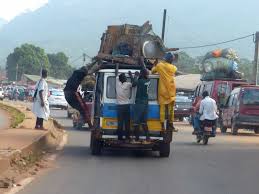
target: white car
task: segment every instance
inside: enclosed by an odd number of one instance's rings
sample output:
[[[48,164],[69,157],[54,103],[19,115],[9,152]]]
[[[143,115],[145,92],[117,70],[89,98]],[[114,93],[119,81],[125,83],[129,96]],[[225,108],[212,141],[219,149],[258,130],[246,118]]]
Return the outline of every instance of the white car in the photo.
[[[50,89],[50,94],[48,99],[49,103],[49,105],[50,107],[59,108],[66,110],[68,108],[68,104],[65,98],[64,93],[62,90],[52,89],[51,91]]]
[[[4,92],[2,87],[0,87],[0,100],[3,100],[4,98]]]

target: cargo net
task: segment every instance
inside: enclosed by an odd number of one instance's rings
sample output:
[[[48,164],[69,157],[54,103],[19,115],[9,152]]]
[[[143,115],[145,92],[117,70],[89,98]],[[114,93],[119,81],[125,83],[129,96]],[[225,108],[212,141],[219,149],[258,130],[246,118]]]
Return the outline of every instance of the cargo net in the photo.
[[[238,64],[239,58],[236,52],[232,49],[217,49],[219,50],[212,51],[207,53],[201,63],[199,67],[202,74],[202,80],[206,80],[225,79],[243,79],[243,73],[239,72],[238,69]]]

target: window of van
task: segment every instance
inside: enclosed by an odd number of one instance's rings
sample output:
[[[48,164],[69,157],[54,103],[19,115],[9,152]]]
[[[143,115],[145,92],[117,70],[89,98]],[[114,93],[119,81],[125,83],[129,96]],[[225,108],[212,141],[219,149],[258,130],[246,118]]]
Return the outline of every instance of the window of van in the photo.
[[[227,106],[230,107],[233,105],[234,95],[235,94],[231,94],[227,101]]]
[[[259,89],[248,89],[250,90],[245,90],[243,96],[243,104],[248,105],[259,105]]]
[[[208,91],[210,96],[211,94],[213,84],[212,83],[208,83],[204,85],[204,89],[202,90],[207,91]]]
[[[199,89],[199,96],[202,96],[203,91],[204,87],[204,85],[201,85]]]
[[[115,77],[113,76],[109,76],[107,79],[107,87],[106,94],[107,98],[114,99],[116,98],[115,85]],[[154,78],[152,79],[150,79],[149,95],[149,99],[150,101],[157,100],[158,98],[158,79]],[[129,81],[130,81],[129,77],[128,80]]]

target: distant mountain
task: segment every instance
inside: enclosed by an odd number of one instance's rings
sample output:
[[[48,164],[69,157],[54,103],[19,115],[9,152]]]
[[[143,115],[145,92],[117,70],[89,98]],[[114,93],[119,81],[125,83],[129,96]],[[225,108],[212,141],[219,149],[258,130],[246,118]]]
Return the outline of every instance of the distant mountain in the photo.
[[[166,44],[170,47],[178,47],[193,46],[217,42],[234,38],[252,33],[259,29],[259,21],[251,20],[251,18],[257,18],[256,13],[259,6],[259,2],[255,1],[246,5],[246,9],[243,9],[243,4],[233,0],[218,0],[216,5],[207,1],[201,0],[192,1],[186,0],[179,1],[163,0],[151,0],[147,1],[141,0],[129,0],[121,1],[115,0],[103,1],[81,0],[49,0],[49,3],[34,12],[29,12],[21,15],[2,27],[0,31],[0,62],[3,61],[12,50],[23,43],[32,43],[44,48],[48,52],[64,51],[70,58],[72,62],[84,52],[93,57],[98,51],[101,36],[108,25],[128,23],[142,25],[146,20],[150,20],[154,27],[154,31],[159,34],[161,33],[162,13],[165,6],[168,10],[168,16],[166,34]],[[252,38],[243,40],[239,42],[216,47],[212,47],[201,49],[185,50],[192,55],[203,55],[209,50],[221,47],[232,47],[238,51],[242,57],[252,58],[254,46]],[[75,61],[76,65],[81,65],[82,61]]]

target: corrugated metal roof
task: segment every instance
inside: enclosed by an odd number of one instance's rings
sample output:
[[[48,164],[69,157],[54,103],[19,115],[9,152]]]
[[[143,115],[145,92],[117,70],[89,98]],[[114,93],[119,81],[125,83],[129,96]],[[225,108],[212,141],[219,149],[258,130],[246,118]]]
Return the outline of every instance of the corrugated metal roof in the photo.
[[[59,85],[63,85],[68,81],[66,80],[56,79],[52,77],[48,77],[47,80],[47,82],[52,84]],[[30,80],[34,82],[37,82],[41,77],[38,75],[32,75],[24,74],[25,77]]]
[[[198,84],[199,84],[201,76],[200,74],[189,74],[185,75],[180,75],[175,77],[176,85],[177,89],[196,90],[195,89]]]

